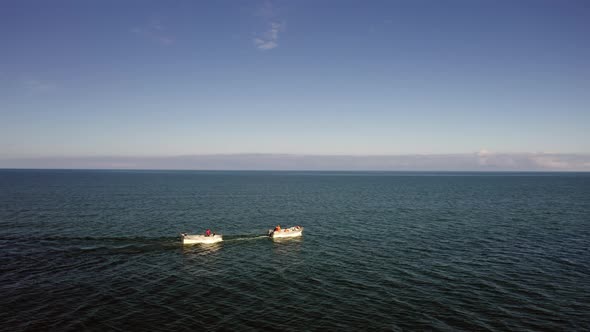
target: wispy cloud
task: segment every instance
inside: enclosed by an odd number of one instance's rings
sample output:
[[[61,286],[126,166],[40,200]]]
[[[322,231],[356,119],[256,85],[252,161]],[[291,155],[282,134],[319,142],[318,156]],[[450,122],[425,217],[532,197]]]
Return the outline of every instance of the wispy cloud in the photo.
[[[48,92],[54,90],[56,87],[55,83],[46,80],[42,80],[37,78],[26,76],[27,77],[22,77],[18,79],[18,85],[28,93],[31,94],[35,94]]]
[[[154,19],[150,23],[143,26],[131,28],[131,32],[135,34],[143,37],[165,46],[173,44],[175,42],[175,38],[172,35],[167,29],[161,22],[160,20]]]
[[[261,50],[269,50],[277,47],[278,45],[279,32],[281,32],[282,24],[278,22],[270,22],[270,27],[262,36],[254,38],[254,42],[257,48]]]
[[[256,10],[256,15],[262,18],[267,28],[264,32],[256,34],[256,35],[253,39],[254,44],[258,49],[266,51],[278,47],[279,33],[284,30],[285,23],[278,18],[278,11],[275,5],[270,1],[266,1]]]
[[[261,154],[233,154],[160,157],[116,157],[112,156],[96,157],[76,157],[0,158],[0,168],[78,168],[161,169],[224,170],[319,170],[350,171],[581,171],[590,172],[590,154],[558,154],[536,153],[507,154],[486,152],[484,157],[480,153],[424,155],[383,155],[379,156],[325,155]]]
[[[272,1],[268,0],[263,2],[260,6],[258,6],[255,12],[255,15],[259,16],[265,19],[270,20],[274,19],[278,14],[278,10],[277,8]]]

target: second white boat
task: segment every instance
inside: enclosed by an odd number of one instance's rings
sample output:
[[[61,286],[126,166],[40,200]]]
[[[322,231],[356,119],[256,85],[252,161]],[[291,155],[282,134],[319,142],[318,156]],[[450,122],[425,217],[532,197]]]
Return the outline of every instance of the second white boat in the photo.
[[[304,228],[300,226],[295,226],[293,227],[288,228],[284,229],[281,229],[269,230],[268,235],[272,238],[283,238],[298,237],[302,236],[302,233]]]

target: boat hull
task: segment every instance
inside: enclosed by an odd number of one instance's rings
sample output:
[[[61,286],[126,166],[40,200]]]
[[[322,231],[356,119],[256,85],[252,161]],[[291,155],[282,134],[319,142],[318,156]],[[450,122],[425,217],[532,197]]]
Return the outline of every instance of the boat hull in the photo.
[[[210,236],[200,235],[195,235],[181,234],[182,241],[184,245],[197,244],[209,244],[221,242],[223,241],[222,235],[214,235]]]

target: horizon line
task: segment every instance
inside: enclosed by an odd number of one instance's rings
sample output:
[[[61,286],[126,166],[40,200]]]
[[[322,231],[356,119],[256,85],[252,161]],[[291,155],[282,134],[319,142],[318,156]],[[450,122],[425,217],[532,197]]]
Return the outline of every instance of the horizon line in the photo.
[[[32,168],[16,168],[0,167],[0,171],[123,171],[127,172],[142,171],[155,171],[178,172],[286,172],[322,173],[326,172],[347,173],[590,173],[590,170],[583,171],[571,170],[444,170],[440,169],[424,170],[356,170],[330,169],[321,170],[303,169],[177,169],[155,168],[139,168],[135,169],[131,168]]]
[[[382,155],[318,155],[261,153],[253,154],[216,154],[161,156],[93,156],[0,158],[0,168],[5,169],[100,169],[155,170],[219,170],[316,171],[480,171],[558,171],[579,172],[590,171],[590,154],[542,153],[492,153],[486,150],[475,153],[446,154]]]
[[[167,158],[190,157],[219,156],[293,156],[326,157],[390,157],[413,156],[440,156],[463,155],[590,155],[590,152],[555,152],[549,151],[521,152],[497,152],[484,149],[476,151],[464,152],[448,152],[426,153],[368,153],[363,154],[345,153],[299,153],[277,152],[232,152],[212,153],[172,154],[168,155],[150,154],[98,154],[94,155],[84,154],[73,154],[35,155],[24,155],[0,156],[0,160],[17,159],[57,158],[152,158]]]

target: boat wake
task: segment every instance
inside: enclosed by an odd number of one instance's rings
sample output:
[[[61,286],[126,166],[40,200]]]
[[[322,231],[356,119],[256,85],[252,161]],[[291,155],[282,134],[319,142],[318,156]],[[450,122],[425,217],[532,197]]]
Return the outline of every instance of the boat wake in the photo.
[[[229,236],[225,237],[225,241],[246,241],[257,240],[265,238],[269,239],[267,235],[231,235],[233,236]]]
[[[153,237],[138,236],[104,237],[78,236],[73,236],[69,237],[65,236],[34,237],[28,237],[25,239],[21,237],[12,237],[0,237],[0,242],[12,243],[16,243],[27,246],[37,246],[40,244],[47,246],[57,246],[76,247],[86,249],[86,248],[117,247],[129,247],[134,246],[141,247],[148,246],[155,247],[159,246],[165,248],[175,247],[182,242],[181,237],[177,236]],[[233,235],[224,236],[224,241],[228,241],[232,242],[239,241],[247,241],[263,239],[269,237],[267,235],[257,234],[237,234]]]

